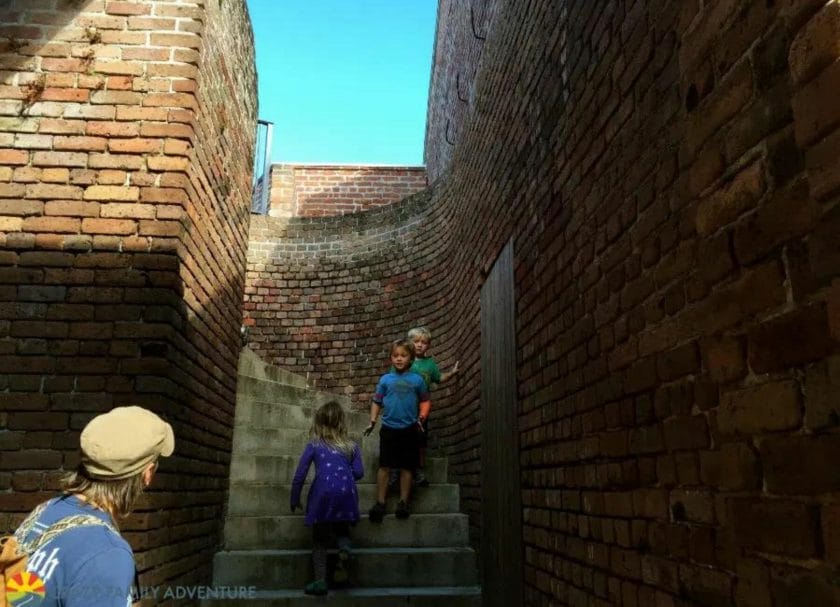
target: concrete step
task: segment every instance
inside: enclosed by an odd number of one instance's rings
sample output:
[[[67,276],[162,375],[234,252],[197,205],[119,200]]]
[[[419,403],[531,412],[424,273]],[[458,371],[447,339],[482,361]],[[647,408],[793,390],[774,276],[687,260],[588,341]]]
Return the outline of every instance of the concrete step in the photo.
[[[232,483],[244,484],[248,482],[264,483],[273,481],[278,482],[290,482],[294,474],[299,459],[300,453],[293,455],[260,455],[240,453],[234,453],[231,463],[230,479]],[[435,457],[426,459],[425,474],[430,483],[447,483],[447,459],[442,457]],[[363,461],[365,476],[360,483],[374,483],[378,466],[378,452],[371,449],[363,449]],[[365,443],[372,442],[372,437],[366,439]]]
[[[289,508],[291,484],[264,484],[260,485],[231,483],[229,497],[228,514],[234,516],[260,516],[286,514],[290,513]],[[459,508],[459,486],[455,484],[433,484],[427,487],[417,488],[412,492],[412,512],[420,514],[457,512]],[[373,483],[358,484],[360,508],[370,507],[376,499],[376,487]],[[304,504],[309,490],[309,485],[305,485],[302,494]],[[396,496],[394,496],[393,507],[396,508]]]
[[[267,380],[292,386],[303,388],[307,388],[308,386],[306,378],[277,366],[272,365],[266,362],[250,348],[246,347],[242,349],[238,363],[238,374],[244,376],[249,376],[256,379]]]
[[[475,555],[471,548],[451,547],[447,548],[366,548],[353,550],[350,566],[351,583],[356,588],[444,586],[472,586],[478,584]],[[262,590],[289,588],[301,588],[312,579],[311,549],[294,550],[229,551],[217,553],[214,560],[214,586],[255,586]]]
[[[321,597],[305,596],[301,590],[292,591],[288,590],[256,592],[253,600],[244,603],[236,600],[214,599],[206,599],[201,602],[202,607],[233,607],[244,604],[250,607],[289,607],[327,605],[331,607],[397,607],[401,606],[420,607],[481,607],[481,591],[479,587],[468,586],[466,587],[447,587],[361,588],[331,591],[327,596]]]
[[[367,518],[367,512],[372,504],[360,504],[362,519],[351,531],[351,539],[357,547],[455,547],[468,545],[468,515],[458,513],[438,514],[412,514],[408,519],[399,520],[394,517],[393,501],[385,518],[381,524],[371,524]],[[228,516],[225,523],[225,550],[270,549],[294,549],[311,548],[311,529],[303,524],[303,515],[281,515],[277,516]]]
[[[255,453],[299,456],[309,439],[308,432],[302,429],[292,428],[259,429],[246,426],[241,426],[237,424],[234,429],[233,442],[233,452],[234,456],[241,454],[257,454]]]
[[[348,397],[326,392],[304,388],[252,377],[239,375],[237,383],[237,407],[247,399],[284,404],[294,404],[306,407],[317,408],[329,401],[334,400],[340,403],[346,410],[350,410],[351,401]]]
[[[299,457],[310,439],[308,429],[292,428],[262,428],[237,424],[234,429],[233,442],[233,458],[242,455],[274,455]],[[350,433],[349,437],[361,446],[363,455],[369,457],[378,456],[379,448],[379,436],[375,434],[365,438],[361,433],[355,434]]]
[[[268,428],[295,428],[309,430],[312,425],[316,409],[308,406],[303,406],[292,403],[266,401],[244,396],[237,401],[236,422],[237,426],[241,425]],[[345,410],[348,433],[360,434],[369,424],[369,412]]]

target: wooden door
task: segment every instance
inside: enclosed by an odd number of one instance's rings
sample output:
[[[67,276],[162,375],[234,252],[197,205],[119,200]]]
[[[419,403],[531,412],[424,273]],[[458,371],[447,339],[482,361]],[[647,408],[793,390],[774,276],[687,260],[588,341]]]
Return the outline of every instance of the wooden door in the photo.
[[[523,604],[523,552],[516,379],[516,352],[513,247],[511,240],[501,252],[481,290],[481,501],[482,523],[481,532],[482,590],[484,607],[515,607]]]

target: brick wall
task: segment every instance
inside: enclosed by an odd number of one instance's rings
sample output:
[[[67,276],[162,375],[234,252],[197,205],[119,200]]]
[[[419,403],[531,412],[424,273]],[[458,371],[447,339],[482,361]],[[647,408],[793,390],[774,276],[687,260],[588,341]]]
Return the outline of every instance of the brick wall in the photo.
[[[519,2],[498,0],[474,85],[475,110],[463,125],[448,173],[428,197],[352,217],[256,224],[249,255],[248,318],[265,354],[335,390],[346,382],[363,403],[372,378],[385,367],[385,344],[415,320],[432,325],[435,354],[446,363],[460,358],[464,372],[435,399],[435,437],[448,454],[477,540],[480,502],[479,288],[501,247],[513,236],[516,260],[518,379],[527,605],[707,606],[838,605],[838,547],[838,412],[840,297],[838,129],[840,122],[839,2],[820,0],[688,2],[679,1]]]
[[[308,376],[311,384],[321,389],[351,395],[360,407],[368,405],[379,376],[389,366],[387,345],[416,323],[423,323],[440,328],[448,287],[445,277],[437,273],[439,252],[446,249],[446,231],[428,230],[442,220],[440,209],[434,209],[432,191],[427,190],[394,204],[362,213],[341,216],[300,218],[253,217],[249,237],[248,268],[243,321],[250,327],[250,346],[266,360]],[[434,348],[445,347],[446,340],[435,340]]]
[[[295,216],[304,217],[342,215],[392,203],[411,195],[426,187],[426,175],[424,167],[394,166],[277,164],[272,166],[269,215],[287,217]]]
[[[449,168],[461,134],[472,114],[475,106],[475,78],[480,66],[485,41],[491,32],[497,0],[438,0],[438,18],[433,53],[433,67],[430,81],[425,139],[424,160],[431,181],[435,181]]]
[[[0,14],[4,85],[0,87],[0,446],[0,528],[10,530],[30,507],[55,492],[58,474],[77,465],[78,433],[89,418],[116,405],[139,403],[156,410],[173,423],[177,438],[176,455],[162,464],[153,491],[143,498],[138,513],[122,526],[135,551],[143,583],[206,581],[220,537],[231,438],[246,233],[248,227],[256,100],[253,43],[244,2],[124,2],[45,0],[12,0]]]

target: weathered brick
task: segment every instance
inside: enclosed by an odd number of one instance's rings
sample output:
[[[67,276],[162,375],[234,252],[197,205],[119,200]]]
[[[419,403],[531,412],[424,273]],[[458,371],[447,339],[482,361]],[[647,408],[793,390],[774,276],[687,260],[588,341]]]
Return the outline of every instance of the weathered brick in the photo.
[[[87,218],[82,220],[81,228],[85,233],[92,234],[121,235],[136,234],[137,226],[136,221],[121,219],[97,219]]]
[[[808,179],[811,192],[814,197],[819,199],[826,198],[835,193],[840,186],[840,161],[835,153],[840,143],[840,130],[837,130],[808,149],[806,153],[806,163],[808,171]]]
[[[817,508],[804,503],[784,500],[761,500],[753,498],[728,499],[729,516],[738,542],[742,547],[755,549],[770,553],[781,554],[804,558],[817,556],[820,542],[819,535],[819,516]]]
[[[816,76],[822,69],[840,57],[840,10],[840,5],[835,1],[829,1],[799,32],[791,45],[789,57],[790,71],[794,82],[801,85]]]
[[[766,438],[760,444],[761,459],[765,477],[765,484],[769,492],[780,495],[811,495],[836,491],[840,484],[840,468],[824,464],[835,460],[840,454],[840,435],[812,435]]]
[[[792,100],[792,105],[795,119],[794,123],[797,142],[804,147],[814,143],[817,139],[827,134],[840,125],[840,109],[828,101],[832,91],[840,87],[840,63],[834,62],[819,75],[796,93]]]
[[[731,182],[725,185],[700,202],[697,210],[696,223],[698,233],[702,236],[708,236],[724,226],[732,222],[742,214],[755,206],[765,191],[766,185],[764,175],[764,168],[761,162],[756,162],[751,165],[736,175]]]
[[[836,576],[830,568],[825,568],[813,571],[804,570],[797,567],[785,568],[778,566],[774,568],[770,587],[775,605],[784,605],[792,607],[807,607],[811,605],[830,605],[840,603],[840,595],[835,582]]]
[[[130,218],[134,219],[151,218],[155,218],[155,206],[151,205],[134,203],[109,203],[101,205],[101,217],[106,218]]]
[[[719,87],[712,92],[698,109],[690,115],[687,129],[686,146],[689,153],[694,155],[708,137],[735,115],[747,102],[753,95],[753,81],[749,61],[743,61],[729,73]]]
[[[91,200],[114,201],[127,201],[138,200],[139,196],[139,188],[126,186],[109,186],[91,185],[84,192],[84,200]]]
[[[29,153],[24,150],[0,149],[0,163],[7,165],[25,165],[29,160]]]
[[[166,156],[157,156],[155,157],[149,157],[147,160],[149,170],[154,171],[185,171],[189,165],[189,161],[185,158],[172,157]]]
[[[742,340],[734,337],[707,338],[701,342],[701,349],[704,366],[714,381],[724,383],[743,377],[746,372],[745,353],[745,345]]]
[[[99,203],[93,202],[86,202],[79,200],[68,201],[58,200],[53,201],[49,201],[44,204],[44,215],[51,215],[77,217],[99,217]]]
[[[707,422],[704,415],[687,417],[677,417],[665,420],[664,425],[665,445],[668,450],[697,449],[709,448],[709,436]]]
[[[144,167],[144,159],[140,156],[124,154],[91,154],[89,158],[89,168],[102,169],[138,170]]]
[[[761,475],[757,456],[749,446],[743,443],[728,443],[720,446],[719,450],[700,452],[700,472],[703,483],[726,490],[737,491],[755,489],[760,485]]]
[[[60,217],[28,217],[23,221],[22,230],[30,232],[45,232],[68,233],[75,233],[79,231],[80,223],[79,219]]]
[[[829,331],[826,308],[823,304],[797,309],[792,312],[758,325],[749,332],[748,337],[749,365],[756,372],[777,371],[823,358],[832,352],[836,344]]]
[[[134,139],[114,139],[109,141],[108,148],[111,152],[135,154],[148,153],[157,153],[161,151],[162,147],[162,141],[158,139],[150,139],[136,138]]]
[[[840,425],[840,358],[834,356],[808,368],[804,385],[805,401],[805,424],[808,429],[817,430],[832,426]]]
[[[82,188],[76,186],[68,185],[36,184],[26,186],[25,198],[56,199],[77,199],[81,198],[82,192]]]
[[[34,152],[32,159],[32,164],[36,166],[80,167],[86,166],[87,162],[87,155],[80,152]]]
[[[739,261],[743,266],[754,262],[786,241],[808,233],[818,221],[822,212],[820,205],[809,196],[808,184],[804,179],[796,182],[790,187],[778,191],[754,212],[746,222],[739,224],[734,234],[734,247]]]
[[[722,394],[720,407],[717,414],[718,429],[724,434],[748,435],[796,428],[801,421],[799,385],[792,381],[776,381]]]

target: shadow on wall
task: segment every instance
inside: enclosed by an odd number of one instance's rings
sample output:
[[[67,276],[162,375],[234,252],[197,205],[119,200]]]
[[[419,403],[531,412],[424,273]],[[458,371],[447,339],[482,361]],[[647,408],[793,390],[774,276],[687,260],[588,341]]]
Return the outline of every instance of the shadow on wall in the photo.
[[[77,466],[79,431],[90,418],[117,405],[141,404],[163,415],[176,429],[176,455],[163,461],[153,489],[141,499],[137,513],[121,525],[134,549],[143,584],[208,582],[221,538],[234,415],[245,241],[248,224],[250,157],[235,150],[252,150],[250,127],[226,126],[208,117],[225,98],[224,76],[235,62],[245,67],[234,78],[238,94],[247,96],[248,56],[214,51],[228,43],[225,27],[245,29],[246,19],[229,26],[216,2],[205,10],[159,3],[106,3],[89,0],[0,0],[0,42],[4,49],[2,69],[12,76],[12,85],[0,88],[0,226],[0,514],[0,533],[11,530],[31,507],[55,493],[59,475]],[[193,27],[203,19],[205,52],[180,46],[200,39],[191,31],[172,34],[147,34],[143,19],[159,7],[176,12],[163,20],[173,27]],[[177,77],[143,72],[152,64],[162,71],[184,69]],[[245,102],[239,103],[243,124],[254,118]],[[178,63],[161,67],[159,54],[178,57]],[[243,11],[244,3],[227,3],[223,11]],[[161,48],[145,48],[148,35]],[[194,71],[201,60],[202,80]],[[238,157],[227,164],[225,153]]]
[[[388,344],[401,336],[411,327],[423,323],[441,335],[446,324],[442,316],[449,293],[442,281],[446,235],[441,214],[431,203],[433,187],[391,205],[345,216],[308,218],[254,217],[250,231],[244,321],[250,328],[250,346],[266,360],[305,376],[318,388],[352,396],[357,405],[364,407],[369,401],[379,375],[388,368]],[[438,340],[433,342],[433,353],[444,366],[454,362],[448,341]]]
[[[5,283],[14,277],[16,284],[0,288],[0,322],[9,325],[9,337],[0,340],[4,373],[0,381],[3,420],[0,507],[3,532],[13,529],[27,511],[56,492],[60,475],[77,467],[79,430],[95,415],[120,405],[139,404],[157,412],[173,424],[178,444],[174,456],[163,460],[153,488],[141,498],[137,511],[122,526],[135,552],[143,583],[157,583],[195,570],[196,563],[205,563],[206,575],[220,538],[234,416],[235,381],[224,369],[239,353],[228,349],[236,344],[207,342],[204,308],[196,313],[186,307],[178,257],[175,252],[141,253],[96,252],[64,253],[17,249],[17,265],[0,268]],[[197,361],[199,353],[210,353],[217,367],[206,371]],[[224,300],[225,285],[218,286]]]

